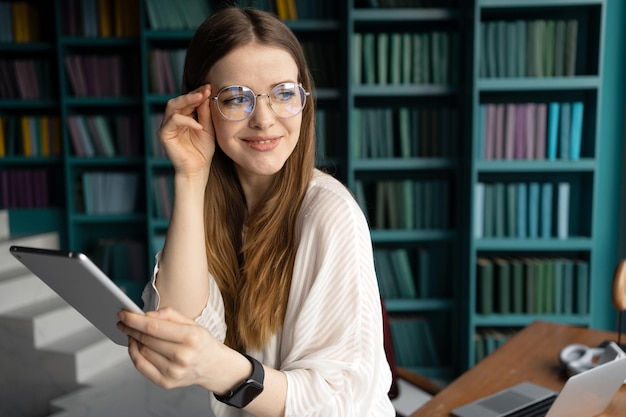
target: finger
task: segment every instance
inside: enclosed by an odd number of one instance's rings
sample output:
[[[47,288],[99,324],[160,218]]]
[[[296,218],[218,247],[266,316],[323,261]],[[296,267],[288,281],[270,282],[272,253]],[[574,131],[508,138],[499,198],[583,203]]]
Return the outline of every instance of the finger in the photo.
[[[156,384],[164,388],[174,388],[175,386],[172,381],[165,377],[158,365],[152,362],[155,356],[151,355],[150,359],[144,354],[150,351],[144,347],[136,340],[130,337],[129,342],[129,355],[136,369],[147,378]]]
[[[168,132],[171,132],[175,135],[177,135],[180,128],[188,128],[194,130],[202,130],[203,126],[192,117],[182,115],[178,113],[174,113],[170,118],[164,120],[162,124],[157,133],[159,136],[167,139],[168,136]]]
[[[181,343],[185,341],[187,333],[192,329],[180,325],[196,325],[193,321],[172,309],[165,308],[162,312],[149,312],[145,315],[122,311],[117,315],[122,325],[120,329],[130,336],[135,338],[142,343],[154,345],[152,338],[174,343]]]
[[[175,358],[176,349],[180,348],[181,344],[171,341],[162,339],[146,333],[144,333],[131,327],[127,326],[122,322],[118,322],[118,328],[128,335],[130,340],[134,340],[147,349],[157,353],[162,356],[171,360]]]
[[[194,114],[197,107],[209,97],[211,90],[209,85],[204,85],[193,91],[168,100],[165,111],[165,117],[167,118],[176,113],[182,114],[188,116],[190,116]]]
[[[197,107],[197,118],[198,122],[202,125],[204,130],[212,134],[213,130],[211,119],[210,106],[210,98],[208,98]]]

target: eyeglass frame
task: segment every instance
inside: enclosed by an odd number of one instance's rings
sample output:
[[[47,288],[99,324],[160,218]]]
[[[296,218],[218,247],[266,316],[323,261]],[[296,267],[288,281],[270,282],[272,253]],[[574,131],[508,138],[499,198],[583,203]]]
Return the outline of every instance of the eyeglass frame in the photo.
[[[274,115],[282,119],[288,119],[296,116],[302,112],[306,105],[306,97],[311,96],[311,92],[305,90],[301,84],[293,82],[283,82],[275,85],[271,88],[270,93],[261,93],[257,94],[249,87],[242,85],[231,85],[221,88],[214,96],[208,97],[213,101],[214,101],[219,112],[226,120],[235,122],[249,119],[255,111],[257,104],[257,97],[264,96],[268,97],[268,103],[271,110]],[[224,91],[234,87],[242,87],[248,89],[253,95],[254,101],[252,105],[252,111],[245,117],[241,119],[232,119],[228,117],[223,113],[218,101],[219,95]],[[271,91],[282,84],[293,84],[304,93],[304,100],[302,106],[298,112],[286,117],[278,115],[272,106],[272,101],[270,98]]]

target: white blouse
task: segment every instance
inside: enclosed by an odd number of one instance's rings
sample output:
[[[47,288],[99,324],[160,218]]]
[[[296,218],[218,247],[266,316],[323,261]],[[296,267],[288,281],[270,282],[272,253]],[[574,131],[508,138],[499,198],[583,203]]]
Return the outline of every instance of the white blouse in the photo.
[[[305,197],[297,221],[297,238],[298,246],[286,315],[283,327],[261,351],[247,352],[265,365],[284,372],[287,379],[286,416],[303,417],[336,417],[395,416],[395,411],[387,395],[391,382],[391,372],[384,353],[381,305],[374,267],[371,242],[368,225],[360,208],[346,187],[329,175],[316,170]],[[223,301],[214,278],[209,273],[210,295],[206,306],[196,322],[208,329],[219,341],[224,341],[226,332]],[[159,255],[151,283],[146,286],[143,295],[146,310],[158,309],[159,299],[155,284]],[[249,416],[245,412],[218,402],[210,395],[211,406],[217,417]]]

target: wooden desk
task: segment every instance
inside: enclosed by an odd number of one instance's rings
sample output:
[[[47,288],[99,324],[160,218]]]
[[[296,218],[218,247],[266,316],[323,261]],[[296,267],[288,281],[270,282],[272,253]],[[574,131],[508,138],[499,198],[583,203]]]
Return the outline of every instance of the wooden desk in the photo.
[[[558,362],[558,356],[561,349],[570,343],[580,343],[590,346],[596,346],[606,340],[617,340],[616,333],[593,330],[544,322],[535,322],[522,330],[504,345],[451,383],[410,417],[448,417],[452,409],[523,381],[530,381],[558,392],[566,381],[566,376]],[[602,417],[626,416],[626,385],[622,387]]]

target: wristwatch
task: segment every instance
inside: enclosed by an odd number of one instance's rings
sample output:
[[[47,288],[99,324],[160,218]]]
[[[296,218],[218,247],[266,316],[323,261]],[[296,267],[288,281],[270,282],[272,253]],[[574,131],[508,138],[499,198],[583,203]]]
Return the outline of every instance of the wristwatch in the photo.
[[[262,392],[264,388],[263,384],[264,380],[264,369],[261,363],[247,354],[243,354],[251,363],[253,367],[252,375],[248,379],[225,395],[221,396],[214,393],[215,398],[219,401],[228,405],[238,408],[244,408]]]

